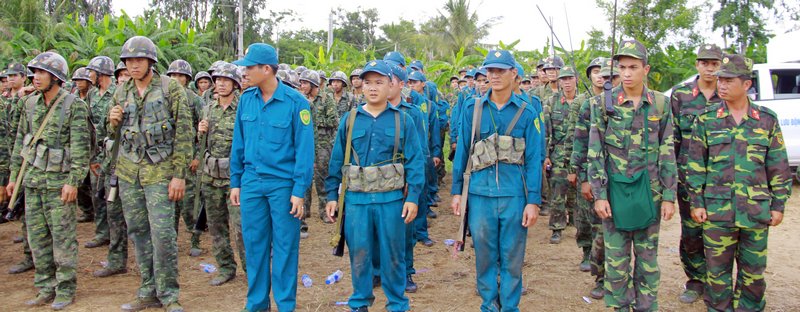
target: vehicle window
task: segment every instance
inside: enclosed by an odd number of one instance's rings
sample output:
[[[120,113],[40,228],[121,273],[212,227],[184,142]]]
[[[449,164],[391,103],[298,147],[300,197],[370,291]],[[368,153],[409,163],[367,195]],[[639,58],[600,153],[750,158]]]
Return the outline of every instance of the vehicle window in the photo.
[[[752,85],[750,89],[748,91],[748,95],[751,99],[752,100],[760,100],[759,86],[758,81],[758,71],[756,70],[757,71],[753,71],[752,77]]]
[[[800,98],[800,69],[778,69],[770,71],[774,94],[774,99],[793,99]]]

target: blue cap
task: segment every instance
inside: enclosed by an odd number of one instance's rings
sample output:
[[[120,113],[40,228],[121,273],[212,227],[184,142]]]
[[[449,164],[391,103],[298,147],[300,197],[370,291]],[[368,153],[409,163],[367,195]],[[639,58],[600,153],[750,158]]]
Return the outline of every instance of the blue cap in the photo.
[[[391,78],[392,71],[387,63],[383,61],[379,60],[374,60],[367,63],[364,67],[362,72],[359,77],[363,79],[366,74],[370,72],[374,72],[387,77]]]
[[[418,71],[414,71],[409,75],[408,79],[410,80],[413,80],[423,82],[427,81],[425,75]]]
[[[269,65],[278,65],[278,55],[276,50],[271,45],[264,43],[253,43],[248,48],[244,58],[233,62],[233,64],[240,66]]]
[[[465,79],[467,77],[473,77],[474,79],[474,77],[477,72],[477,70],[473,68],[474,69],[469,69],[465,75]]]
[[[487,55],[482,65],[487,68],[491,68],[510,69],[515,67],[516,63],[514,58],[508,50],[491,50]]]
[[[515,66],[518,72],[518,76],[521,77],[525,77],[525,73],[524,69],[521,64],[515,61]]]
[[[478,74],[485,76],[483,77],[488,77],[488,73],[486,69],[487,68],[481,67],[482,68],[478,69],[475,75],[475,76],[480,75]],[[475,78],[477,78],[476,76]]]
[[[412,61],[409,67],[410,67],[417,70],[422,71],[424,68],[422,61],[418,60],[413,60],[415,61]]]
[[[383,59],[385,61],[391,61],[404,67],[406,66],[406,61],[403,55],[399,52],[395,51],[390,51],[392,52],[387,52]]]
[[[400,80],[400,81],[407,82],[408,78],[408,75],[406,71],[398,65],[393,63],[390,67],[392,74]]]

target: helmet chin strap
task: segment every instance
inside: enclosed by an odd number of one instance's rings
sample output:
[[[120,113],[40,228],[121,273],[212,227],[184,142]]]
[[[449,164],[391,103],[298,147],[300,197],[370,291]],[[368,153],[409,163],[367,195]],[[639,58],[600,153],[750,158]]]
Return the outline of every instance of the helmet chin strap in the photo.
[[[50,82],[46,89],[42,90],[42,93],[46,93],[52,90],[53,86],[55,86],[57,82],[58,78],[51,74],[51,77]]]

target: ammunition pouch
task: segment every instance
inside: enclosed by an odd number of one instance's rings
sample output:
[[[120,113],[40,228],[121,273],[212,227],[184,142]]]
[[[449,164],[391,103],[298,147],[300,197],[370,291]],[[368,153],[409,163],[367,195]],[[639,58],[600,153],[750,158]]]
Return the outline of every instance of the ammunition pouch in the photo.
[[[402,163],[393,163],[388,165],[363,167],[352,165],[343,167],[343,174],[347,176],[348,180],[347,190],[351,191],[372,193],[385,192],[402,189],[405,184],[405,171]]]
[[[203,160],[204,163],[203,168],[203,172],[213,178],[218,179],[230,179],[230,158],[220,158],[212,157],[210,153],[205,153]]]

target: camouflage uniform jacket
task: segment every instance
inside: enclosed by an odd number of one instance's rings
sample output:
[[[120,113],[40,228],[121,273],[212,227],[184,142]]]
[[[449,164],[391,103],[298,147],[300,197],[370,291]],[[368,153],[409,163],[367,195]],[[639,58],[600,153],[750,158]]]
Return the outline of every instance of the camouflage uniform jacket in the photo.
[[[238,106],[239,98],[239,94],[237,90],[231,103],[227,108],[223,108],[216,99],[205,107],[202,114],[203,119],[208,121],[208,135],[205,147],[200,147],[200,151],[206,151],[211,157],[220,158],[228,158],[231,150],[233,137],[233,132],[236,116],[236,110]],[[203,174],[202,181],[205,184],[210,184],[215,187],[225,187],[229,186],[230,179],[216,179],[207,174]]]
[[[50,105],[58,105],[44,129],[37,145],[51,148],[68,150],[70,159],[68,172],[47,172],[28,164],[25,174],[23,185],[34,188],[61,189],[64,185],[79,186],[86,176],[88,171],[90,146],[89,109],[85,102],[77,98],[72,103],[68,111],[63,111],[63,122],[59,130],[58,124],[62,116],[63,99]],[[26,134],[34,135],[51,107],[45,105],[44,97],[39,91],[28,97],[31,101],[35,101],[33,112],[33,119],[29,120],[28,112],[24,111],[20,114],[20,120],[11,158],[11,171],[10,178],[13,182],[19,173],[23,160],[21,154],[23,147],[23,140]],[[63,88],[58,91],[53,100],[54,102],[69,92]],[[37,146],[33,146],[34,152]]]
[[[546,137],[547,151],[546,158],[550,158],[551,162],[559,168],[566,168],[569,173],[574,173],[570,163],[573,147],[573,143],[575,131],[575,122],[577,114],[573,113],[576,109],[576,104],[584,102],[585,100],[582,95],[576,95],[572,102],[568,102],[565,96],[560,91],[547,99],[544,105],[544,122],[546,126]]]
[[[103,143],[104,139],[109,135],[106,126],[108,119],[108,114],[113,102],[113,96],[116,91],[116,85],[112,82],[104,94],[100,94],[100,88],[92,88],[89,93],[88,100],[91,116],[91,121],[95,130],[95,142],[99,143]],[[93,154],[91,158],[91,163],[103,163],[105,153],[98,149]]]
[[[184,179],[186,174],[193,149],[194,138],[192,122],[192,114],[185,90],[177,81],[170,79],[166,95],[161,85],[162,76],[153,73],[152,79],[144,92],[144,96],[140,96],[133,79],[127,82],[116,90],[114,97],[114,105],[136,105],[136,112],[141,118],[146,104],[166,100],[165,105],[170,105],[169,110],[174,120],[174,126],[173,152],[167,159],[156,164],[152,164],[146,159],[137,163],[119,155],[115,174],[122,180],[132,184],[138,178],[140,183],[144,186],[162,182],[166,179],[175,178]],[[109,129],[116,129],[108,125]]]
[[[618,87],[612,90],[612,95],[615,102],[613,115],[607,115],[604,104],[592,105],[591,124],[587,157],[589,161],[588,175],[594,197],[600,200],[608,200],[607,189],[609,178],[612,174],[621,174],[631,176],[643,170],[648,170],[654,202],[666,201],[674,202],[676,198],[677,172],[673,143],[673,124],[671,111],[666,108],[667,98],[662,93],[644,88],[640,106],[635,108],[633,102],[626,97],[622,88]],[[646,152],[643,140],[644,125],[648,126],[648,146]],[[644,116],[645,106],[649,106],[648,116]],[[663,103],[663,107],[659,107],[659,103]]]
[[[707,109],[695,119],[688,153],[687,180],[692,209],[703,208],[707,209],[708,221],[720,223],[724,226],[747,228],[767,228],[771,218],[770,211],[782,212],[791,193],[792,180],[782,133],[776,114],[769,109],[751,102],[747,113],[738,126],[730,113],[726,103],[723,101]]]
[[[1,180],[9,176],[10,170],[11,153],[13,147],[16,129],[11,127],[12,123],[10,118],[13,111],[12,107],[13,103],[9,101],[4,97],[0,97],[0,180]],[[1,181],[5,183],[9,181]]]
[[[349,110],[357,105],[357,103],[355,103],[355,99],[352,94],[343,90],[341,98],[337,102],[333,92],[328,93],[330,98],[334,103],[336,110],[337,116],[339,117],[343,116],[345,112],[349,111]]]
[[[340,115],[337,112],[337,104],[332,94],[328,92],[324,92],[317,95],[317,96],[310,104],[314,128],[315,149],[322,149],[331,150],[339,122]]]
[[[686,167],[688,155],[688,144],[692,129],[693,122],[697,115],[701,114],[709,107],[721,101],[715,91],[711,99],[707,99],[699,89],[697,79],[680,85],[673,88],[670,101],[673,117],[675,133],[674,134],[675,140],[676,160],[679,168],[679,183],[685,182],[686,178],[685,173],[688,168]]]
[[[602,95],[592,97],[588,100],[583,101],[578,109],[574,111],[575,116],[573,119],[575,122],[575,126],[573,138],[573,147],[570,160],[571,172],[576,173],[579,183],[588,182],[588,160],[587,156],[589,139],[589,133],[591,125],[591,116],[592,106],[597,105],[602,101]]]

